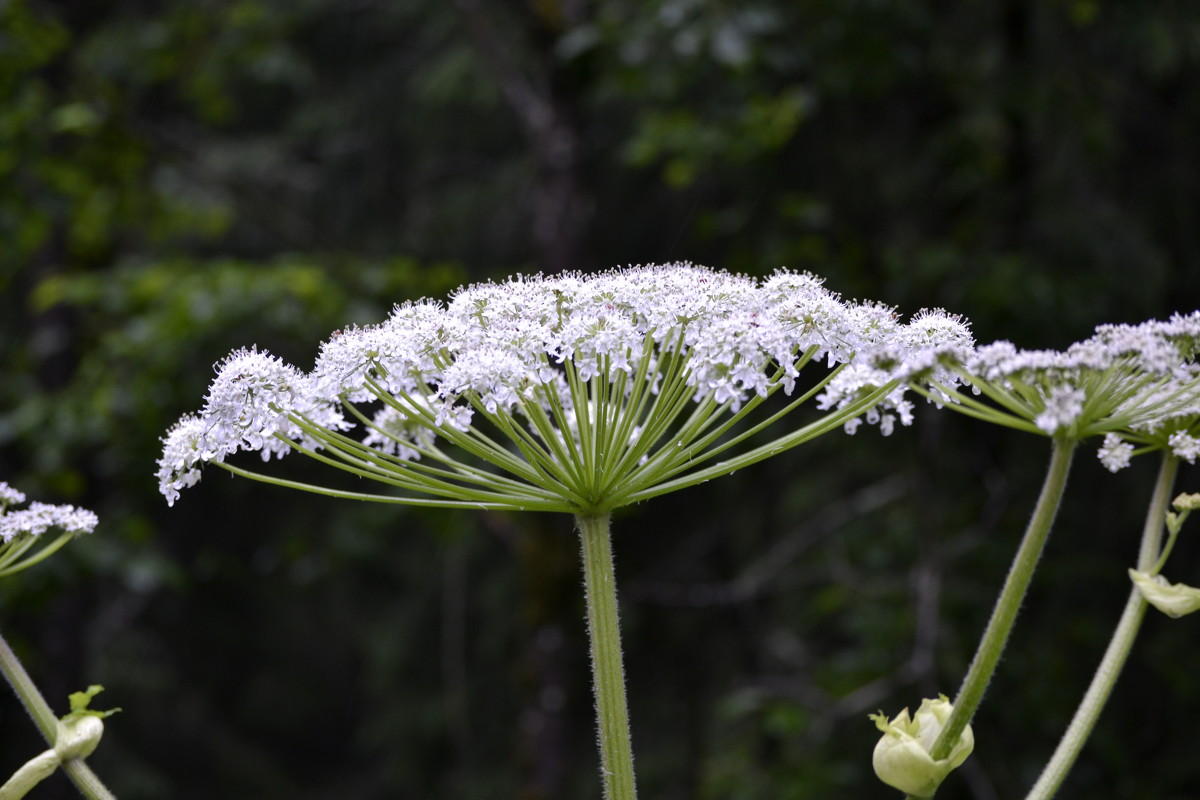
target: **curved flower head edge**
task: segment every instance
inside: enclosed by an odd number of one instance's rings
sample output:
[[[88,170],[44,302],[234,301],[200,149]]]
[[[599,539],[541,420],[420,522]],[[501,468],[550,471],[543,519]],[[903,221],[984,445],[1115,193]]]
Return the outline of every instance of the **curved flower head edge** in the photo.
[[[1156,428],[1179,416],[1200,413],[1200,369],[1194,361],[1200,337],[1200,312],[1136,325],[1098,325],[1093,336],[1062,350],[1021,350],[1005,340],[973,348],[940,347],[910,360],[910,386],[929,400],[983,420],[1047,436],[1065,436],[1076,441],[1093,436]],[[1110,438],[1103,453],[1106,463],[1121,464],[1125,452]]]
[[[34,501],[22,509],[10,508],[25,503],[26,495],[5,482],[0,482],[0,577],[23,570],[47,558],[79,535],[92,532],[99,523],[97,515],[89,510],[65,504],[48,504]],[[60,534],[51,540],[46,534],[55,529]]]

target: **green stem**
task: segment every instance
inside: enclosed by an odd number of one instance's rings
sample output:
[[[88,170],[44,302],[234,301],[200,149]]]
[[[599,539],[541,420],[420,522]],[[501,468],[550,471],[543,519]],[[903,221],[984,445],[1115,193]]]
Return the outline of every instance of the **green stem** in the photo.
[[[4,638],[0,634],[0,670],[50,746],[54,746],[57,735],[57,718],[48,704]],[[64,770],[85,798],[92,800],[117,800],[82,759],[71,759],[61,764]]]
[[[47,742],[53,746],[57,730],[57,718],[16,656],[0,634],[0,669]]]
[[[954,703],[954,708],[932,749],[931,756],[935,761],[947,758],[980,703],[1002,653],[1048,536],[1063,495],[1076,442],[1071,439],[1056,437],[1053,441],[1052,456],[1040,496],[978,649]]]
[[[1148,605],[1135,587],[1131,592],[1113,636],[1088,689],[1069,726],[1039,778],[1025,800],[1048,800],[1055,795],[1090,735],[1113,689],[1135,640]],[[1161,545],[1163,527],[1179,461],[1168,451],[1164,455],[1144,526],[1138,560],[1138,570],[1147,571],[1156,563]]]
[[[632,752],[621,651],[614,567],[610,537],[610,515],[605,513],[594,515],[577,515],[576,522],[581,538],[593,677],[593,687],[597,719],[605,800],[636,800]]]
[[[83,759],[73,758],[64,762],[61,767],[84,797],[90,800],[116,800],[115,796],[100,780]]]

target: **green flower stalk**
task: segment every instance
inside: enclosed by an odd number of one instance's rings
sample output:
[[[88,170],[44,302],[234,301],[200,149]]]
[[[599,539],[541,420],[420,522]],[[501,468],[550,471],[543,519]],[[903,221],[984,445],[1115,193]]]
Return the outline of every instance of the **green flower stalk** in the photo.
[[[1055,439],[1046,477],[1036,506],[976,652],[954,702],[954,708],[930,750],[932,758],[939,760],[948,757],[980,704],[1001,657],[1050,532],[1066,486],[1075,445],[1069,439]]]
[[[948,757],[977,709],[1006,644],[1063,497],[1073,454],[1079,441],[1097,435],[1107,436],[1100,458],[1108,466],[1127,459],[1132,448],[1111,439],[1119,433],[1159,428],[1165,421],[1200,411],[1200,370],[1194,360],[1200,344],[1200,311],[1164,322],[1152,321],[1137,326],[1113,325],[1098,327],[1094,336],[1063,351],[1024,351],[1005,341],[976,348],[949,347],[921,354],[909,361],[913,389],[932,402],[988,422],[1044,436],[1052,439],[1052,454],[1043,488],[977,651],[947,719],[929,753],[935,761]],[[1186,448],[1191,442],[1176,440],[1171,446]],[[955,375],[957,384],[943,380],[946,372]]]
[[[965,346],[972,340],[964,322],[942,312],[924,312],[905,325],[885,305],[844,302],[811,275],[780,271],[763,281],[684,264],[622,269],[590,276],[523,277],[461,288],[446,304],[430,301],[403,304],[381,325],[334,332],[308,374],[256,350],[238,350],[220,365],[200,413],[185,416],[166,436],[157,478],[169,503],[199,480],[205,463],[268,483],[344,498],[424,506],[564,512],[575,516],[583,550],[606,798],[634,797],[632,760],[625,711],[608,522],[612,510],[734,472],[832,430],[877,423],[883,433],[912,421],[900,371],[909,355],[930,347]],[[296,451],[342,472],[377,482],[387,491],[375,494],[290,481],[229,463],[226,458],[241,450],[259,452],[265,461]],[[801,426],[780,424],[810,399],[823,414]],[[881,353],[867,365],[863,353]]]
[[[1175,350],[1171,377],[1156,394],[1167,399],[1166,407],[1133,417],[1121,428],[1106,432],[1097,456],[1105,467],[1115,473],[1127,467],[1134,456],[1150,452],[1160,453],[1162,460],[1143,529],[1136,567],[1127,571],[1134,586],[1096,672],[1058,746],[1028,795],[1026,800],[1048,800],[1055,795],[1077,759],[1109,699],[1140,630],[1149,603],[1173,618],[1200,609],[1200,591],[1183,584],[1171,584],[1160,574],[1187,516],[1200,505],[1200,494],[1180,494],[1172,505],[1168,502],[1181,459],[1192,463],[1200,452],[1200,404],[1195,386],[1196,335],[1193,316],[1173,318],[1169,323],[1146,323],[1138,327],[1110,326],[1099,330],[1111,337],[1131,330],[1137,335],[1157,331]],[[1169,536],[1164,546],[1162,540],[1164,524]]]
[[[1090,736],[1125,664],[1145,615],[1147,603],[1136,586],[1131,592],[1113,635],[1089,686],[1055,751],[1027,796],[1027,800],[1047,800],[1054,797]],[[1167,450],[1162,453],[1162,461],[1145,520],[1137,563],[1140,571],[1158,571],[1171,546],[1162,549],[1162,532],[1164,521],[1170,520],[1172,543],[1186,512],[1178,517],[1168,511],[1168,502],[1180,461]]]

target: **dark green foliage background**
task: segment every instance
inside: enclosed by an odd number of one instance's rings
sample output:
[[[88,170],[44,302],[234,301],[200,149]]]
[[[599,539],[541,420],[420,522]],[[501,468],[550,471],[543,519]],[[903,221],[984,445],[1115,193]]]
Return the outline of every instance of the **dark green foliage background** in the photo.
[[[493,276],[684,259],[761,276],[782,265],[815,271],[846,296],[882,299],[906,313],[938,305],[969,316],[980,340],[1007,338],[1027,347],[1063,347],[1101,322],[1138,321],[1200,306],[1200,7],[1171,0],[702,2],[211,0],[91,3],[0,0],[0,476],[40,500],[81,504],[101,514],[101,528],[46,564],[0,585],[0,626],[55,704],[93,681],[108,687],[96,706],[121,706],[92,762],[121,798],[597,798],[598,792],[576,548],[567,517],[411,512],[303,496],[213,472],[168,510],[152,480],[160,434],[201,400],[216,360],[253,343],[306,368],[332,329],[381,320],[392,304]],[[732,477],[621,512],[614,523],[635,745],[645,798],[717,800],[894,797],[869,770],[876,733],[865,715],[956,690],[1039,486],[1048,443],[921,407],[917,425],[883,440],[874,431],[832,436]],[[1153,463],[1111,477],[1081,451],[1067,502],[1005,660],[975,723],[978,752],[938,796],[979,799],[1022,797],[1063,729],[1123,604]],[[1200,705],[1195,621],[1150,617],[1112,704],[1061,797],[1183,799],[1200,795],[1193,720]],[[0,773],[8,773],[41,747],[15,700],[0,700]],[[1167,572],[1196,584],[1200,547],[1183,541]],[[284,462],[279,471],[322,480],[312,464]],[[37,797],[73,796],[58,776]],[[1196,490],[1197,473],[1184,469],[1180,489]]]

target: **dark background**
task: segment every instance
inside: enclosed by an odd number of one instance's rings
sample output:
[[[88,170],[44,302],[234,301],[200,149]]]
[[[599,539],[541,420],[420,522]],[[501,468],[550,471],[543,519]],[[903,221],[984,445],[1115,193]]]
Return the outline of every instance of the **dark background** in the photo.
[[[308,0],[0,1],[0,475],[35,499],[84,505],[101,515],[98,532],[0,587],[0,626],[57,708],[90,682],[108,687],[95,706],[121,706],[91,763],[121,798],[596,798],[599,794],[576,547],[567,516],[405,511],[328,500],[210,473],[168,510],[152,479],[161,435],[181,413],[199,407],[216,360],[254,343],[306,369],[332,329],[381,320],[392,304],[506,274],[685,260],[761,276],[782,265],[826,275],[829,289],[897,305],[904,314],[939,305],[970,317],[979,340],[1061,348],[1103,322],[1138,321],[1200,306],[1200,5],[1182,1],[608,0]],[[869,758],[878,734],[865,715],[956,691],[1039,487],[1049,443],[922,407],[913,429],[829,436],[739,474],[618,513],[615,532],[637,769],[645,798],[756,800],[897,797],[873,778]],[[1067,722],[1123,605],[1154,466],[1152,457],[1115,477],[1101,470],[1091,442],[1080,452],[1066,503],[1012,641],[975,723],[977,754],[939,792],[939,800],[1023,797]],[[1150,616],[1109,709],[1060,797],[1172,799],[1200,797],[1194,718],[1200,707],[1195,620]],[[0,700],[0,774],[43,748],[14,699]],[[1166,573],[1200,583],[1200,548],[1186,534]],[[59,775],[34,797],[73,796]],[[319,481],[324,473],[290,461],[277,469]],[[1180,489],[1196,490],[1197,473],[1184,469]]]

